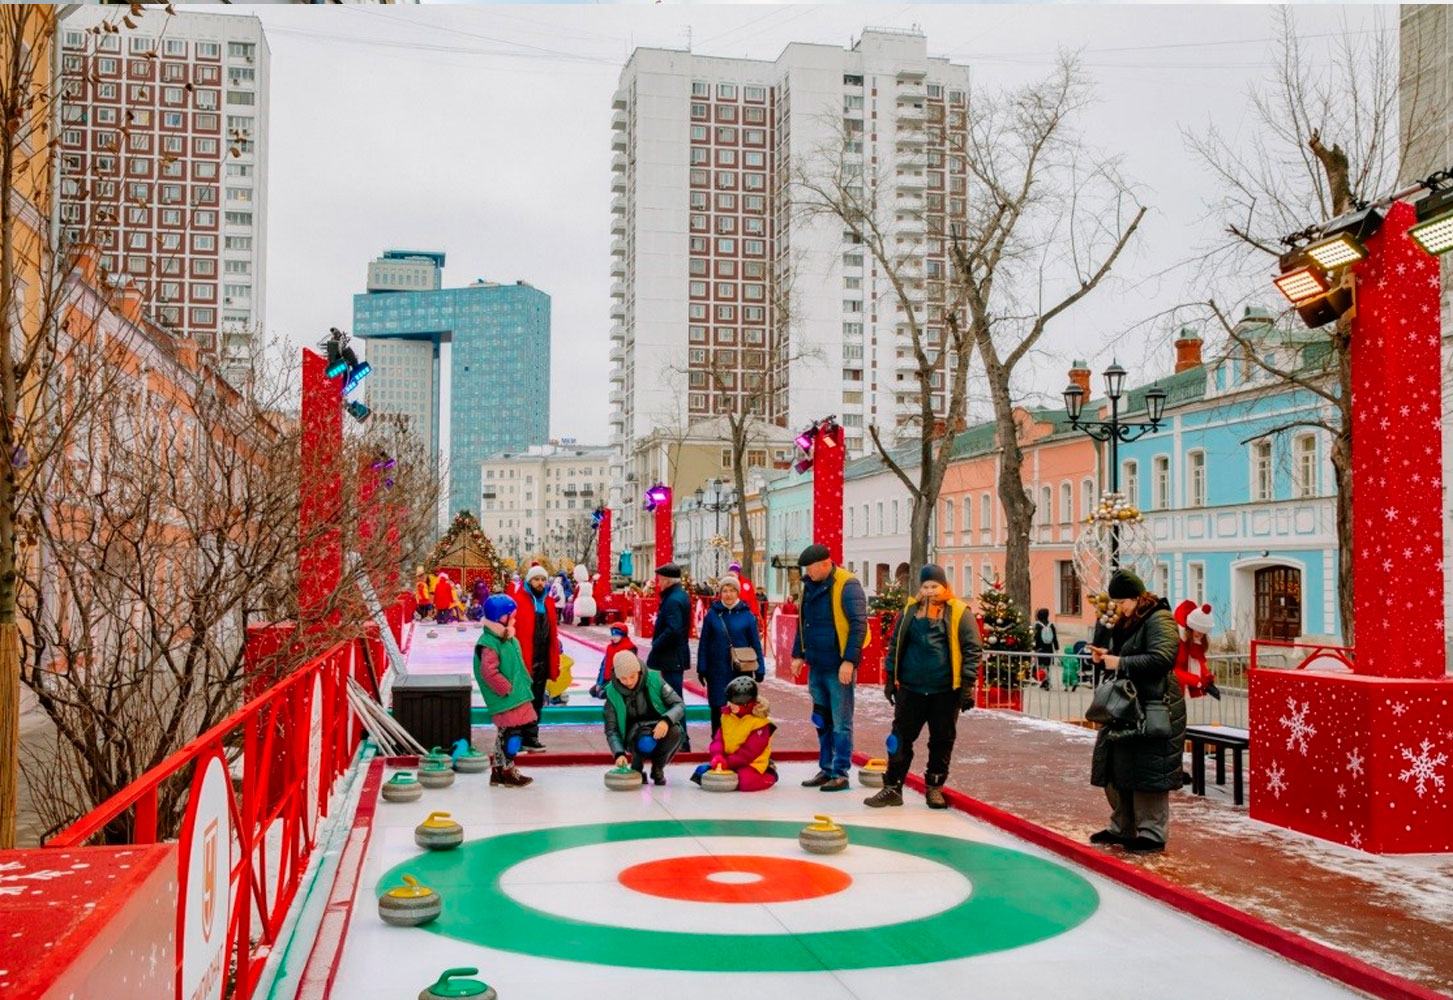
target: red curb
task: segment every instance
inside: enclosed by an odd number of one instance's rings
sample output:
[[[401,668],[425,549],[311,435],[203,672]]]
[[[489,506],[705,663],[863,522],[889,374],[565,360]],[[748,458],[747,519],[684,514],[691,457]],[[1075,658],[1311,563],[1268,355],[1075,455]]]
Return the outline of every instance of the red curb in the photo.
[[[349,836],[343,850],[325,911],[303,970],[295,1000],[325,1000],[330,996],[339,968],[373,825],[385,761],[376,757],[369,765]]]
[[[1275,925],[1197,891],[1186,888],[1107,853],[947,787],[944,798],[955,808],[1099,874],[1327,977],[1384,1000],[1448,1000],[1447,996]],[[920,775],[908,774],[905,784],[922,793],[925,783]],[[854,764],[860,766],[867,761],[867,754],[853,753]]]

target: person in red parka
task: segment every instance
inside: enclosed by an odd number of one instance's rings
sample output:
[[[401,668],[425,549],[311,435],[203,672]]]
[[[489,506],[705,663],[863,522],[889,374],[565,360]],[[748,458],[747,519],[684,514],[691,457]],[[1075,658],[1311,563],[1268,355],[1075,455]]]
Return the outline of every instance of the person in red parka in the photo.
[[[610,626],[610,642],[605,651],[595,684],[590,691],[592,697],[604,699],[606,686],[614,675],[614,665],[617,655],[623,652],[638,653],[638,649],[629,636],[627,625],[621,621]]]
[[[446,573],[441,572],[438,576],[434,592],[434,604],[436,621],[440,624],[448,624],[455,618],[455,606],[457,601],[453,584]]]
[[[740,563],[733,561],[729,567],[729,573],[737,578],[739,582],[740,599],[747,605],[754,617],[760,617],[760,608],[755,589],[751,582],[743,572]]]
[[[1206,662],[1210,633],[1214,626],[1211,604],[1203,604],[1198,608],[1193,600],[1185,600],[1178,605],[1172,614],[1180,628],[1180,641],[1174,668],[1175,675],[1186,695],[1193,698],[1209,695],[1218,701],[1221,696]]]
[[[549,581],[547,572],[542,566],[534,565],[526,573],[525,585],[514,597],[518,610],[515,620],[518,639],[531,677],[533,698],[537,719],[522,732],[523,750],[527,752],[541,752],[546,748],[539,740],[539,716],[545,704],[547,682],[558,679],[560,668],[560,646],[555,602],[546,593]]]

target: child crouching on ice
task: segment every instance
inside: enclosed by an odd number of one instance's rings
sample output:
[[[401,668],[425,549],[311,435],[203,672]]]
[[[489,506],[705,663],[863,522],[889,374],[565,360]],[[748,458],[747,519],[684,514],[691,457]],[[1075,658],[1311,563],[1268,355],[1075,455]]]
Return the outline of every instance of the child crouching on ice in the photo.
[[[491,758],[490,786],[524,787],[532,783],[533,779],[520,773],[514,763],[521,744],[523,729],[537,718],[532,701],[531,681],[514,628],[515,600],[498,593],[488,597],[484,603],[483,629],[475,647],[474,671],[481,693],[490,712],[497,734]]]
[[[736,773],[738,777],[737,790],[747,792],[764,790],[773,786],[778,780],[777,770],[770,758],[772,735],[776,727],[768,717],[768,702],[759,696],[757,681],[748,674],[732,679],[726,687],[727,703],[721,712],[719,728],[710,745],[711,762],[700,766],[690,779],[699,784],[703,773],[719,765]]]

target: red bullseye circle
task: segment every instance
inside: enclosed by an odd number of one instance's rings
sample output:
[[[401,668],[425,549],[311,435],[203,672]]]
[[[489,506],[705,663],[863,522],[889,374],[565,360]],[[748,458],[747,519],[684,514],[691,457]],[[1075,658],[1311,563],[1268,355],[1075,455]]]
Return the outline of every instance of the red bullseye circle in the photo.
[[[667,899],[709,903],[770,903],[799,901],[819,898],[840,892],[852,884],[852,878],[846,873],[823,864],[794,859],[759,856],[687,856],[642,863],[623,870],[617,877],[621,884],[634,891]],[[731,880],[716,881],[713,876]],[[751,880],[738,881],[734,876]]]

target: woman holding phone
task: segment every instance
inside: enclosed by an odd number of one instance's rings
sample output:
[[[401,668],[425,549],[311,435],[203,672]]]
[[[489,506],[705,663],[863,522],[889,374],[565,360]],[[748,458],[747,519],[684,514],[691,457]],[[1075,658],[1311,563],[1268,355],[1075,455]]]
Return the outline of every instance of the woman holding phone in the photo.
[[[1169,792],[1181,785],[1186,712],[1180,688],[1173,675],[1179,641],[1178,629],[1166,600],[1148,591],[1136,573],[1121,569],[1112,574],[1107,591],[1115,616],[1103,645],[1089,646],[1093,661],[1109,675],[1106,682],[1125,675],[1133,682],[1142,707],[1161,701],[1168,710],[1171,734],[1156,736],[1102,728],[1097,735],[1092,761],[1092,785],[1103,788],[1112,811],[1108,827],[1090,836],[1091,844],[1123,846],[1132,853],[1163,852],[1169,833]]]

